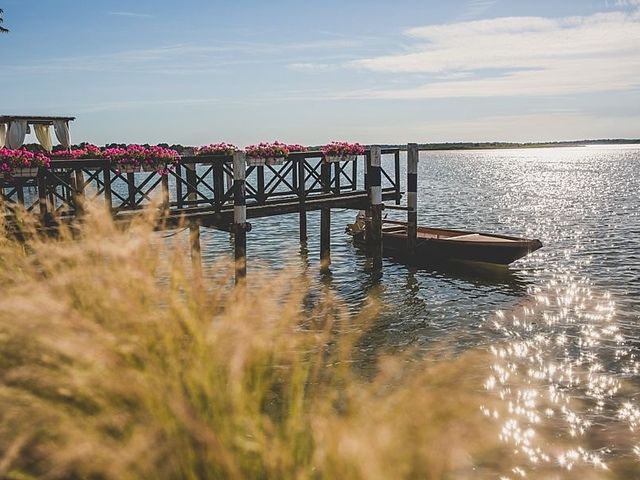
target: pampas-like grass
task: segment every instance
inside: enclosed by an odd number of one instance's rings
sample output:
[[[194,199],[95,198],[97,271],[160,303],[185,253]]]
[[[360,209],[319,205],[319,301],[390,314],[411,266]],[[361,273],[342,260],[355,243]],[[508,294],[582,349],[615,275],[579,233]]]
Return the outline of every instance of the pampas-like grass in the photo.
[[[171,244],[153,229],[154,216],[148,212],[125,227],[116,226],[102,210],[87,204],[83,223],[53,238],[39,235],[26,214],[22,213],[20,242],[7,232],[0,233],[0,478],[192,479],[297,479],[494,478],[511,467],[510,449],[498,441],[498,425],[487,420],[479,410],[493,401],[481,388],[491,360],[483,351],[423,363],[390,357],[380,360],[374,380],[360,378],[352,369],[354,344],[377,314],[374,300],[357,316],[351,316],[334,295],[318,287],[310,303],[309,279],[290,271],[280,274],[252,272],[245,285],[233,286],[233,266],[222,261],[199,277],[185,259],[187,248],[175,236]]]

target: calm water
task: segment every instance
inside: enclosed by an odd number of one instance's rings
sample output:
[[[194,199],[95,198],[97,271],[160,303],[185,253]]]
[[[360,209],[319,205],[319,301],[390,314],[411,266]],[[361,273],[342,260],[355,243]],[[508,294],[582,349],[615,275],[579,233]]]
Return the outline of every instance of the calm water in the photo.
[[[278,265],[285,262],[301,265],[341,294],[355,311],[369,292],[379,295],[387,309],[378,322],[365,336],[362,347],[364,353],[417,347],[427,354],[433,341],[454,339],[458,348],[479,347],[492,350],[496,361],[485,385],[504,401],[504,412],[485,411],[503,426],[503,440],[512,443],[523,459],[523,473],[544,464],[570,468],[578,465],[598,471],[614,459],[639,460],[640,438],[634,438],[633,430],[640,419],[639,335],[636,326],[640,318],[640,219],[637,206],[640,189],[640,146],[449,152],[421,152],[419,168],[419,224],[476,230],[540,238],[545,248],[502,271],[487,272],[414,270],[385,259],[382,276],[370,274],[368,260],[354,249],[343,228],[356,214],[351,211],[334,211],[332,218],[333,237],[331,274],[321,278],[318,269],[319,247],[319,214],[310,214],[308,252],[301,252],[297,239],[297,215],[253,221],[254,229],[248,236],[249,269],[255,263]],[[228,234],[203,231],[203,252],[207,262],[231,251]],[[564,447],[537,438],[536,431],[551,428]],[[401,212],[390,212],[388,217],[402,219]]]

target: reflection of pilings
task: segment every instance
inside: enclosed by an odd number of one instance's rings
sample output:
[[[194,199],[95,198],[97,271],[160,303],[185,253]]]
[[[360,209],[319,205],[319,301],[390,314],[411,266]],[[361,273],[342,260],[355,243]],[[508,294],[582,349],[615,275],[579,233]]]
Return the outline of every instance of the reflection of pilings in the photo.
[[[245,184],[246,168],[246,160],[244,152],[236,152],[234,155],[234,251],[235,261],[236,283],[238,283],[246,277],[246,234],[247,230],[246,213]]]
[[[368,172],[367,176],[369,185],[369,197],[371,221],[366,236],[369,250],[373,259],[373,268],[378,269],[382,267],[382,207],[381,170],[381,150],[380,146],[372,146],[370,150],[370,155],[367,167]]]
[[[418,146],[414,143],[409,143],[407,151],[407,203],[408,207],[407,220],[407,247],[408,253],[412,258],[415,253],[417,238],[417,175],[419,156]]]

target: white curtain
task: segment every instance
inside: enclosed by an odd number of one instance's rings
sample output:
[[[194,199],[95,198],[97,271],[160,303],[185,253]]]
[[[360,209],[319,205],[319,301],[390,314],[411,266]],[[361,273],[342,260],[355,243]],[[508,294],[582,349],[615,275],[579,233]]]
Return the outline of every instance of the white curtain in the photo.
[[[49,125],[39,124],[33,124],[36,137],[41,146],[48,152],[52,152],[52,142],[51,138]]]
[[[68,122],[63,120],[55,120],[53,124],[56,137],[60,143],[64,148],[70,148],[70,138]]]
[[[1,124],[0,122],[0,148],[2,148],[5,146],[6,142],[6,124]]]
[[[24,120],[13,120],[9,125],[7,137],[7,146],[12,149],[16,149],[22,146],[27,132],[27,122]]]

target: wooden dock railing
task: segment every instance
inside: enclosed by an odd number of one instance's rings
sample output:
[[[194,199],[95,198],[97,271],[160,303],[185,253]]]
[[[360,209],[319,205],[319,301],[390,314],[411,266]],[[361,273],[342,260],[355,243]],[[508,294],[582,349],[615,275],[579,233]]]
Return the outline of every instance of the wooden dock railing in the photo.
[[[238,232],[238,222],[233,209],[245,204],[245,219],[293,213],[300,213],[300,241],[305,242],[307,238],[307,211],[321,210],[321,253],[324,263],[328,264],[330,256],[330,209],[335,208],[348,208],[373,212],[373,244],[382,242],[376,233],[381,227],[378,212],[383,201],[393,201],[398,205],[402,196],[400,150],[373,147],[351,162],[325,163],[320,151],[293,153],[280,165],[245,166],[242,196],[237,194],[239,169],[232,156],[185,156],[172,168],[163,173],[157,171],[130,173],[120,171],[106,159],[53,159],[49,169],[40,168],[36,178],[0,177],[0,212],[10,224],[15,206],[19,204],[40,217],[43,228],[54,228],[62,222],[72,222],[82,214],[82,205],[88,200],[104,202],[116,220],[124,219],[158,200],[164,212],[162,227],[172,228],[182,223]],[[244,256],[244,245],[237,245],[238,251]],[[247,223],[245,233],[252,227]],[[197,237],[192,231],[192,239]]]

